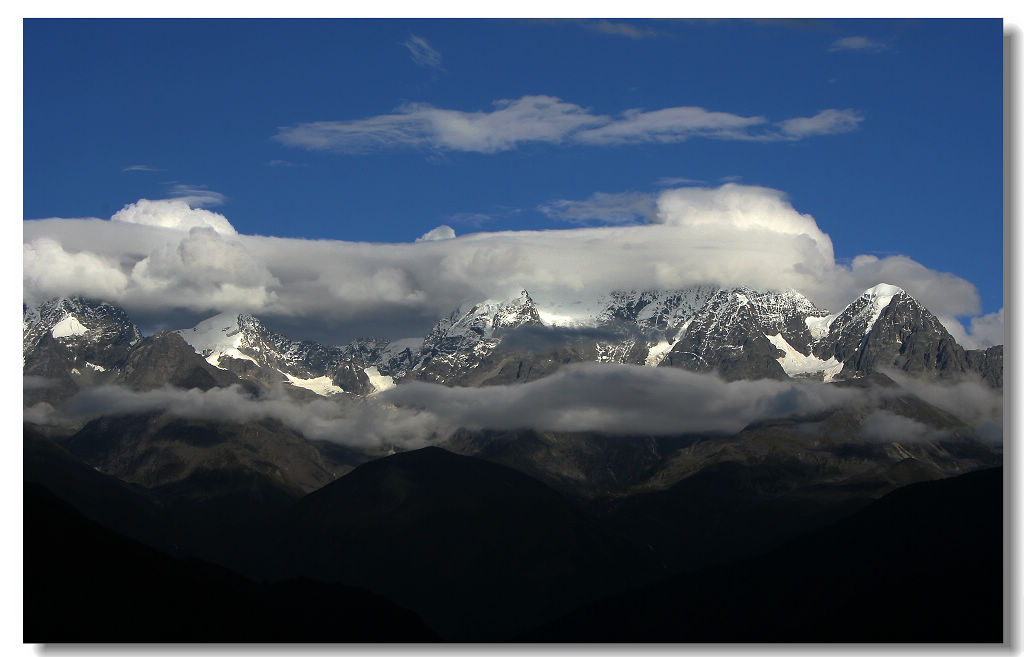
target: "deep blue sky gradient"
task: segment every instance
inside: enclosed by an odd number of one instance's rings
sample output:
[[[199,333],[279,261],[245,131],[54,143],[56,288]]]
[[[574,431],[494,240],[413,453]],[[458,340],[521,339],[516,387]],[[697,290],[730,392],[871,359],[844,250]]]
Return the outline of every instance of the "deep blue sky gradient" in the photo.
[[[1002,25],[1000,20],[694,21],[630,22],[659,34],[641,39],[597,32],[584,22],[439,20],[198,20],[25,20],[24,25],[24,218],[107,216],[139,198],[166,198],[173,183],[204,186],[228,197],[221,211],[241,233],[370,241],[409,241],[445,222],[461,234],[478,230],[568,227],[535,210],[547,200],[585,198],[596,192],[654,191],[661,177],[685,177],[716,185],[726,177],[783,190],[832,237],[838,259],[865,253],[908,255],[928,267],[957,274],[978,285],[984,313],[1002,308]],[[534,144],[495,154],[397,149],[357,154],[306,151],[273,141],[278,128],[311,121],[350,120],[385,114],[411,101],[464,111],[491,110],[493,101],[537,94],[556,96],[604,115],[685,105],[774,120],[813,115],[824,108],[855,109],[865,118],[855,132],[774,143],[693,139],[681,143],[604,146]],[[415,65],[402,43],[414,35],[424,38],[443,56],[441,72]],[[827,50],[837,38],[861,35],[888,46],[881,52]],[[462,214],[487,214],[493,218],[477,226],[457,219]],[[140,163],[160,171],[122,171]],[[300,166],[269,166],[278,159]]]

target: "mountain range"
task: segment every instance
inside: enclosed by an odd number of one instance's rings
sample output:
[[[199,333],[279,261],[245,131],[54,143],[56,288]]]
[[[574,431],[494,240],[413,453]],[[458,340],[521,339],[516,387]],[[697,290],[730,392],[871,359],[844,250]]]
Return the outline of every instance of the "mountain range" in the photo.
[[[369,395],[410,379],[452,386],[492,385],[537,380],[570,363],[587,361],[678,368],[699,372],[715,372],[727,380],[801,378],[828,381],[856,378],[891,368],[917,376],[950,379],[973,374],[994,387],[1002,387],[1002,345],[982,350],[964,350],[932,313],[899,287],[883,284],[870,288],[838,313],[830,314],[796,291],[775,292],[698,286],[680,290],[613,292],[593,300],[539,306],[526,291],[510,299],[466,304],[440,319],[424,339],[365,339],[338,346],[288,339],[248,313],[221,313],[191,328],[174,331],[212,367],[264,389],[280,385],[324,396],[340,394]],[[55,399],[92,384],[113,382],[145,385],[130,357],[136,352],[166,342],[165,351],[181,347],[175,339],[162,333],[143,340],[140,329],[115,305],[76,298],[58,298],[24,311],[23,374],[52,380],[48,398]],[[202,388],[235,380],[199,365],[193,383]]]
[[[42,558],[26,560],[27,580],[45,582],[47,598],[72,581],[96,588],[82,559],[48,575],[47,518],[71,529],[108,568],[120,568],[111,555],[128,555],[110,604],[119,609],[124,595],[156,600],[159,593],[133,584],[149,568],[156,588],[177,577],[231,600],[255,596],[221,632],[199,631],[121,634],[94,615],[42,624],[43,597],[25,608],[32,640],[130,640],[244,637],[244,617],[280,619],[252,638],[306,636],[325,641],[378,640],[393,621],[396,640],[730,640],[726,613],[701,611],[709,632],[673,631],[663,615],[646,624],[627,614],[619,625],[609,620],[640,597],[664,601],[672,587],[722,610],[729,606],[710,592],[732,567],[743,573],[815,563],[810,545],[842,545],[850,526],[861,527],[867,542],[885,540],[876,504],[909,486],[955,480],[1002,465],[1001,430],[978,419],[975,400],[1000,399],[1003,382],[1002,346],[965,351],[932,313],[899,287],[879,283],[833,313],[798,292],[698,286],[678,290],[614,291],[588,298],[538,302],[525,290],[509,299],[468,302],[439,319],[425,337],[396,340],[370,338],[332,346],[286,337],[245,311],[221,313],[188,328],[145,336],[124,310],[108,302],[63,296],[23,310],[26,516]],[[694,383],[788,385],[771,409],[734,429],[660,431],[558,430],[531,424],[436,427],[426,440],[403,437],[413,420],[431,412],[429,405],[393,402],[392,393],[432,385],[466,393],[523,390],[585,365],[625,372],[685,371]],[[755,640],[928,639],[922,620],[902,635],[868,614],[861,634],[823,621],[815,633],[790,625],[733,634]],[[961,547],[985,560],[984,583],[971,590],[993,609],[991,483],[968,486],[959,523],[969,530],[971,512],[983,513],[988,539]],[[369,610],[365,622],[331,628],[323,615],[284,614],[273,599],[284,590]],[[931,585],[918,567],[906,603],[965,607]],[[785,584],[769,578],[749,578],[749,600],[735,607],[747,614]],[[935,637],[999,640],[988,617]],[[797,401],[817,390],[848,402],[809,407]],[[806,613],[808,602],[786,593],[780,612]],[[401,411],[408,424],[381,425],[375,420]],[[383,442],[366,438],[383,427],[396,434]],[[930,493],[904,499],[930,504]],[[874,561],[876,572],[897,566]]]

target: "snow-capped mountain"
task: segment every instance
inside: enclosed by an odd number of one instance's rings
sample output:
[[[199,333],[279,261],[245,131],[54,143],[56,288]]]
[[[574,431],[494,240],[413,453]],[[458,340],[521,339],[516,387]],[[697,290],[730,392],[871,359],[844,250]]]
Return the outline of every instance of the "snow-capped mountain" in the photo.
[[[891,285],[881,284],[867,290],[827,324],[828,333],[820,338],[813,346],[814,354],[820,358],[828,357],[842,363],[844,376],[862,375],[883,368],[895,368],[909,373],[933,376],[958,376],[972,369],[966,353],[935,316],[902,289]],[[998,356],[1001,366],[1001,347]]]
[[[23,371],[25,375],[39,378],[49,383],[25,391],[26,402],[48,401],[53,402],[72,394],[81,387],[109,379],[115,369],[124,363],[130,351],[142,338],[141,332],[122,309],[107,303],[74,298],[62,297],[49,300],[34,308],[23,307]]]
[[[61,347],[63,352],[85,366],[98,371],[115,366],[124,359],[129,348],[142,338],[141,332],[121,308],[105,302],[97,302],[76,298],[61,297],[44,302],[36,308],[23,307],[23,354],[28,368],[28,358],[40,349],[40,345],[52,340]]]
[[[526,326],[543,326],[535,303],[525,290],[519,296],[503,301],[487,300],[480,303],[464,305],[439,321],[423,342],[418,360],[411,372],[413,378],[440,383],[462,382],[470,371],[491,360],[502,341],[504,332]]]
[[[881,369],[892,368],[929,376],[950,377],[974,371],[992,385],[1001,386],[1002,348],[964,352],[937,318],[899,287],[881,284],[866,291],[840,312],[832,315],[798,292],[700,286],[668,291],[616,291],[591,299],[537,303],[526,290],[513,299],[464,305],[438,322],[425,341],[411,377],[451,385],[475,385],[532,380],[570,362],[593,361],[682,368],[703,372],[716,372],[727,379],[801,377],[826,381],[862,376]],[[512,346],[506,338],[509,329],[520,329]],[[523,336],[536,340],[532,348],[524,344]]]
[[[364,368],[350,359],[339,347],[328,347],[312,341],[295,341],[268,329],[262,321],[249,314],[228,312],[220,314],[203,321],[193,328],[175,331],[212,365],[268,385],[286,383],[323,395],[346,392],[361,394],[373,393],[374,388]]]
[[[339,347],[294,340],[270,330],[260,319],[245,313],[222,313],[176,333],[211,366],[234,376],[225,378],[209,370],[202,381],[243,380],[265,389],[283,384],[325,396],[343,393],[367,395],[411,379],[457,386],[479,386],[536,380],[572,362],[602,362],[679,368],[716,373],[727,379],[800,377],[826,381],[859,377],[888,368],[928,377],[958,377],[972,372],[996,388],[1002,385],[1002,346],[965,352],[936,317],[902,289],[883,283],[867,290],[838,313],[829,313],[798,292],[697,286],[676,290],[615,291],[582,299],[536,300],[525,290],[509,299],[467,303],[440,319],[424,339],[397,340],[361,339]],[[141,345],[141,333],[121,309],[107,303],[60,297],[24,311],[24,373],[49,380],[46,392],[25,393],[40,400],[60,399],[92,383],[120,381],[131,353]]]
[[[811,338],[807,323],[808,318],[816,319],[827,314],[796,291],[774,292],[737,288],[717,291],[686,323],[685,328],[657,364],[661,366],[678,367],[695,371],[715,371],[728,379],[753,378],[785,378],[791,375],[812,374],[805,363],[796,364],[796,357],[807,351]]]

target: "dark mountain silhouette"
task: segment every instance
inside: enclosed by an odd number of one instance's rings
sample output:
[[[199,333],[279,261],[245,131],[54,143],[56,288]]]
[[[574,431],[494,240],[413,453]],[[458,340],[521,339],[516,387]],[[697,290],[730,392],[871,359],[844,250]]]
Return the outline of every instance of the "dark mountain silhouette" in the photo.
[[[354,642],[358,641],[423,642],[436,640],[436,636],[412,613],[374,595],[349,587],[299,579],[262,585],[222,568],[194,559],[175,559],[90,521],[38,484],[24,485],[24,641],[31,643],[194,642]]]
[[[640,582],[652,572],[635,547],[611,535],[556,492],[537,481],[506,467],[430,447],[370,462],[300,501],[290,510],[275,533],[282,538],[270,556],[278,576],[301,576],[345,582],[370,589],[416,611],[447,640],[500,640],[600,594]]]
[[[641,642],[943,642],[998,643],[1003,641],[1003,473],[1000,467],[939,481],[918,483],[896,490],[850,517],[758,556],[672,577],[660,583],[603,600],[518,638],[528,641]]]

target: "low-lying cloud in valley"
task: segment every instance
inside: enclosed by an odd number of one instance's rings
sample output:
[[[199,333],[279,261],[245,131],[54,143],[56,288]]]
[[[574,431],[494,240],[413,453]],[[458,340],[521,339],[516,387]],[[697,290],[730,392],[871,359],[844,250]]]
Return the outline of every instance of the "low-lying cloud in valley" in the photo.
[[[24,291],[27,304],[54,296],[74,294],[116,302],[130,313],[153,314],[181,310],[199,314],[241,309],[269,319],[301,320],[320,334],[351,322],[379,324],[382,336],[396,338],[393,326],[408,327],[411,318],[419,318],[424,329],[464,302],[510,298],[525,289],[540,303],[589,298],[614,289],[671,289],[693,284],[744,285],[757,288],[798,289],[824,308],[839,310],[864,290],[882,281],[901,286],[939,316],[968,347],[975,345],[954,317],[978,314],[979,296],[973,284],[954,275],[929,269],[905,256],[857,256],[848,266],[835,261],[831,240],[810,215],[798,212],[782,191],[730,183],[714,189],[691,187],[666,190],[648,200],[630,197],[627,209],[645,223],[552,230],[482,232],[459,236],[445,226],[432,230],[415,243],[367,243],[279,238],[238,234],[223,214],[189,207],[183,200],[139,201],[116,213],[112,219],[45,219],[24,222]],[[585,216],[583,205],[550,206],[571,220]],[[995,315],[979,325],[987,336],[997,334]],[[605,211],[620,212],[605,199],[598,199]]]
[[[836,409],[861,406],[876,408],[880,397],[912,393],[969,423],[984,438],[997,444],[1001,438],[1002,397],[998,392],[977,383],[963,382],[953,385],[906,379],[899,388],[865,388],[828,385],[806,381],[744,380],[728,382],[713,374],[695,373],[678,369],[592,363],[565,366],[550,376],[530,383],[469,388],[410,381],[366,399],[347,397],[297,401],[280,391],[256,399],[237,386],[207,390],[169,388],[140,392],[113,386],[102,386],[81,391],[55,409],[44,402],[25,409],[25,421],[47,424],[68,423],[80,424],[94,417],[159,411],[186,418],[237,424],[274,418],[313,440],[325,440],[363,449],[412,449],[445,440],[457,429],[535,430],[562,432],[594,432],[621,437],[696,434],[734,434],[750,424],[770,419],[809,416]],[[930,429],[914,420],[887,412],[870,416],[864,426],[865,439],[886,441],[940,439],[950,434]]]

